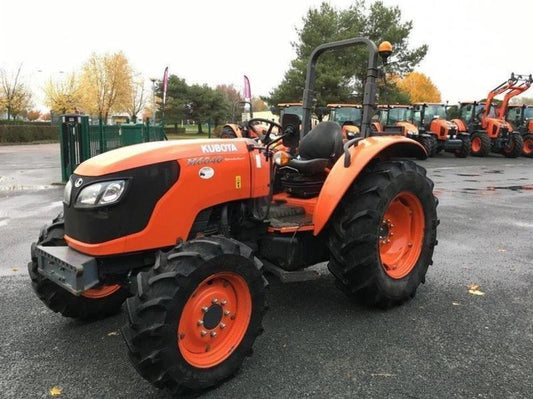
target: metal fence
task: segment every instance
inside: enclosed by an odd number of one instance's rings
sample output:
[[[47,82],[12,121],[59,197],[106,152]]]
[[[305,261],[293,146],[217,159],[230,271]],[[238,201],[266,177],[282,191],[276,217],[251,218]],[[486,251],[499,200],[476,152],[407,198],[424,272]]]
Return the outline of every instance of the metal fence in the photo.
[[[90,125],[87,116],[75,115],[63,115],[60,121],[61,160],[62,172],[62,178],[65,183],[76,167],[82,162],[92,157],[110,150],[134,144],[152,141],[158,141],[165,140],[165,136],[163,127],[158,125],[142,124],[106,125],[101,123],[94,125]]]

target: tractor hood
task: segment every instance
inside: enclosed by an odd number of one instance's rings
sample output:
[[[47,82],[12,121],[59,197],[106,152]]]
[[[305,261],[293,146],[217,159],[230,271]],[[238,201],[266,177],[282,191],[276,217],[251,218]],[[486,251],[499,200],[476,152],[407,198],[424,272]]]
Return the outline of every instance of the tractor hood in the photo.
[[[192,139],[188,140],[173,140],[157,142],[152,142],[124,147],[101,154],[90,159],[79,165],[73,173],[84,176],[99,176],[162,162],[187,158],[193,161],[201,157],[206,157],[214,155],[219,155],[230,156],[233,154],[244,154],[249,152],[247,147],[250,143],[250,139]]]

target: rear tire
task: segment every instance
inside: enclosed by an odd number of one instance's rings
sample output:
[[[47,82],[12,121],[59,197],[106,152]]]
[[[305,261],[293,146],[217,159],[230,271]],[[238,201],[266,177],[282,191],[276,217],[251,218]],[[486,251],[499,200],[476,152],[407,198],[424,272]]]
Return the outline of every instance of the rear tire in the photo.
[[[460,136],[460,139],[462,142],[461,148],[455,151],[454,153],[455,157],[460,158],[467,158],[470,153],[471,146],[471,142],[469,137]]]
[[[386,308],[402,303],[414,296],[420,283],[424,282],[428,266],[432,263],[432,257],[436,240],[436,228],[438,224],[436,210],[437,200],[432,194],[433,184],[426,176],[425,169],[410,161],[401,162],[381,162],[367,167],[345,195],[335,212],[330,223],[328,245],[331,257],[328,268],[336,278],[338,287],[350,297],[366,304]]]
[[[476,132],[471,135],[471,154],[474,156],[484,157],[490,154],[492,143],[490,137],[484,132]]]
[[[218,385],[233,375],[247,356],[251,355],[254,341],[262,332],[262,320],[265,310],[264,280],[261,271],[261,263],[255,260],[250,248],[236,241],[222,237],[210,237],[186,242],[166,253],[160,253],[153,268],[147,272],[141,272],[137,277],[137,294],[127,300],[129,323],[121,329],[128,347],[130,360],[141,376],[157,387],[170,389],[174,395],[197,392]]]
[[[37,243],[32,244],[32,260],[28,265],[28,270],[32,283],[32,287],[39,298],[49,309],[66,317],[77,319],[101,319],[119,312],[122,304],[128,296],[128,290],[120,286],[102,286],[86,291],[82,296],[76,296],[67,291],[39,273],[37,261],[33,253],[33,249],[35,245],[49,246],[65,246],[67,245],[64,239],[64,224],[62,218],[58,216],[52,225],[46,226],[42,229]]]
[[[527,134],[523,136],[523,144],[522,155],[526,157],[533,158],[533,134]]]
[[[237,136],[235,132],[229,127],[223,127],[220,133],[220,135],[219,137],[223,139],[232,139],[237,138]]]
[[[516,133],[512,133],[509,141],[507,146],[502,149],[502,153],[505,157],[510,158],[516,158],[520,156],[523,150],[524,144],[523,140],[520,134]]]

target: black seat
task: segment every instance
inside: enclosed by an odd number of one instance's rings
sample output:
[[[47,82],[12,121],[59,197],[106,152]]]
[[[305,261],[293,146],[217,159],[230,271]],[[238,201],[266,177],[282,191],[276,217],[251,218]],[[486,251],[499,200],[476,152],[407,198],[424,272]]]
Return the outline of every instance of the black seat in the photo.
[[[320,158],[330,160],[332,164],[340,157],[343,152],[343,139],[342,130],[338,123],[330,121],[324,121],[315,126],[300,142],[299,149],[299,154],[301,159],[308,160]]]
[[[341,155],[343,151],[343,139],[341,127],[335,122],[326,121],[320,123],[316,126],[300,141],[299,150],[299,157],[291,160],[287,166],[281,168],[281,183],[284,191],[296,197],[307,198],[313,197],[318,195],[327,176],[327,171]]]

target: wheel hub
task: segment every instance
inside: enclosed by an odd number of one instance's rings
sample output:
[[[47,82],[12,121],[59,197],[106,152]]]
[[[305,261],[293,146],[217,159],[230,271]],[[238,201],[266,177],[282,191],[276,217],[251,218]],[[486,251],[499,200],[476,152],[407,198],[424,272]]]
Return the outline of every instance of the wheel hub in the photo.
[[[217,305],[212,305],[205,314],[203,320],[203,325],[206,329],[211,330],[217,327],[222,319],[223,315],[223,311],[221,306]]]

